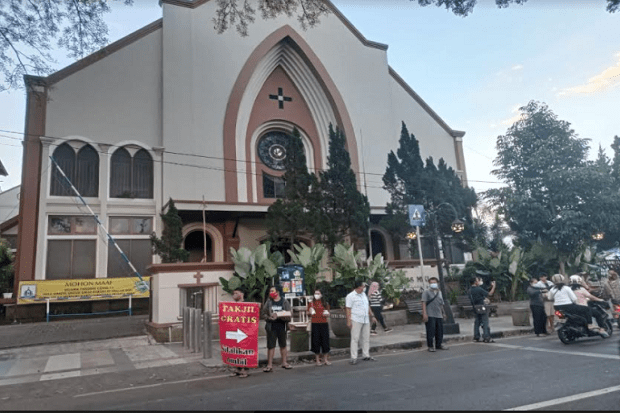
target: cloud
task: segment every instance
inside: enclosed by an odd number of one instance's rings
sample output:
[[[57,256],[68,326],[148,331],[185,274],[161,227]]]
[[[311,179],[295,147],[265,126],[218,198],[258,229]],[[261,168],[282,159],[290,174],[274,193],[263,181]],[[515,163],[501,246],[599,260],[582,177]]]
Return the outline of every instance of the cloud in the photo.
[[[521,105],[516,105],[511,109],[511,113],[514,113],[515,115],[507,119],[498,122],[502,125],[511,126],[516,122],[522,119],[522,113],[521,115],[519,108],[520,110]]]
[[[512,69],[513,71],[520,70],[521,70],[525,67],[521,64],[519,64],[512,66],[511,70]]]
[[[587,95],[591,95],[604,92],[614,88],[620,86],[620,53],[617,53],[618,62],[613,66],[606,68],[599,74],[591,78],[584,84],[562,89],[558,94],[558,96]]]

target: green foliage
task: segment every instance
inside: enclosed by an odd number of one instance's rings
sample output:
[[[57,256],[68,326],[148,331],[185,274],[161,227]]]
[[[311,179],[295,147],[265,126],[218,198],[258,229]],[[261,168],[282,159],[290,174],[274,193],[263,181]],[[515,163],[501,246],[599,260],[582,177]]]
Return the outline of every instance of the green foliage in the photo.
[[[288,252],[293,263],[304,267],[305,280],[306,290],[308,294],[312,294],[316,287],[317,282],[324,277],[319,275],[324,272],[329,270],[326,268],[321,268],[321,262],[326,254],[326,249],[324,245],[320,244],[316,244],[310,248],[302,242],[300,245],[296,244],[293,246],[296,252],[289,249]]]
[[[499,168],[491,172],[506,182],[506,187],[489,190],[486,194],[517,235],[521,244],[540,242],[553,245],[557,249],[560,259],[560,270],[564,272],[564,265],[575,252],[591,242],[591,233],[602,230],[617,230],[620,222],[620,195],[610,170],[603,165],[604,158],[595,162],[587,160],[588,140],[579,138],[568,122],[560,120],[545,104],[532,101],[521,109],[521,119],[508,129],[506,134],[498,137],[497,144],[498,155],[494,163]]]
[[[300,234],[306,231],[309,225],[310,214],[308,214],[309,192],[310,186],[315,181],[315,177],[308,172],[304,149],[299,130],[295,127],[290,135],[286,150],[287,155],[284,162],[285,170],[283,177],[285,184],[285,195],[283,199],[278,199],[269,207],[266,219],[267,231],[272,243],[279,246],[284,240],[292,245],[295,243]]]
[[[285,1],[263,1],[259,2],[258,10],[263,18],[274,18],[282,15],[293,16],[298,20],[304,29],[315,27],[320,21],[320,17],[330,14],[330,9],[324,0],[289,0]],[[229,27],[234,26],[237,32],[243,37],[248,36],[249,25],[254,22],[257,11],[251,4],[240,0],[219,0],[214,21],[214,29],[220,34],[227,31]],[[474,9],[478,0],[409,0],[416,1],[421,6],[427,6],[432,5],[445,8],[458,16],[467,17]],[[512,4],[523,4],[528,0],[495,0],[497,7],[504,8]],[[607,0],[606,10],[612,14],[620,9],[620,0]]]
[[[12,88],[23,88],[23,74],[47,75],[55,71],[49,63],[54,61],[50,53],[53,48],[58,47],[66,50],[69,58],[81,58],[108,44],[107,27],[103,18],[104,13],[110,12],[110,0],[77,0],[73,1],[59,0],[33,1],[13,0],[2,0],[0,4],[0,71],[4,79],[0,83],[0,91]],[[116,1],[116,4],[132,4],[133,0]]]
[[[358,191],[356,176],[351,167],[350,155],[345,146],[346,140],[343,132],[338,129],[334,130],[330,123],[329,132],[329,152],[327,160],[327,170],[319,172],[319,181],[312,186],[309,207],[309,231],[317,242],[324,243],[330,252],[334,250],[335,246],[349,236],[366,239],[368,235],[368,226],[370,211],[370,206],[367,198]]]
[[[232,278],[229,280],[219,277],[223,290],[231,294],[235,288],[242,287],[245,291],[245,297],[246,301],[253,301],[263,303],[268,289],[272,285],[272,281],[277,274],[277,267],[284,265],[284,258],[279,251],[269,253],[271,245],[267,242],[260,245],[253,251],[249,250],[248,248],[242,247],[238,251],[231,247],[230,252],[232,260],[235,265],[235,272]]]
[[[425,209],[436,214],[439,234],[452,234],[451,224],[456,218],[463,219],[471,225],[466,225],[465,237],[472,240],[475,236],[470,210],[477,203],[477,197],[473,189],[463,187],[459,178],[453,168],[449,167],[442,158],[436,167],[431,156],[427,159],[425,165],[420,156],[418,141],[413,134],[409,134],[406,126],[403,121],[399,143],[399,147],[395,155],[393,151],[388,154],[387,165],[383,178],[384,189],[390,193],[390,201],[386,206],[386,215],[381,221],[381,225],[389,231],[395,239],[403,239],[406,233],[414,229],[409,225],[408,214],[408,205],[415,204],[424,205]],[[434,233],[434,223],[429,215],[423,231]],[[443,210],[440,206],[447,203],[454,206],[457,216],[452,212]]]
[[[182,230],[183,223],[180,217],[172,199],[170,197],[169,202],[168,211],[164,214],[160,214],[163,224],[162,238],[159,238],[153,233],[150,238],[153,248],[153,252],[161,257],[163,263],[186,262],[189,258],[189,252],[181,247],[183,239]]]
[[[13,292],[14,270],[14,258],[9,242],[5,240],[0,238],[0,292]]]

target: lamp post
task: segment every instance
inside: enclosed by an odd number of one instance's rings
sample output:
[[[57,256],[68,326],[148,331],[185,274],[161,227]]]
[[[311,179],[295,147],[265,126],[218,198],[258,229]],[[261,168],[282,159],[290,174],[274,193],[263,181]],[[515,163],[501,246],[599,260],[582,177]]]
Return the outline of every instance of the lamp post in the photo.
[[[459,324],[454,321],[454,317],[449,302],[446,297],[446,291],[442,265],[441,264],[439,241],[439,234],[436,216],[436,214],[440,207],[445,206],[449,206],[452,210],[455,216],[455,220],[452,222],[451,229],[457,233],[464,231],[464,223],[458,219],[458,214],[454,206],[446,202],[438,204],[435,208],[427,210],[433,218],[434,241],[434,248],[438,263],[437,263],[441,294],[444,298],[444,309],[447,317],[447,321],[444,325],[444,334],[459,334],[460,332]]]

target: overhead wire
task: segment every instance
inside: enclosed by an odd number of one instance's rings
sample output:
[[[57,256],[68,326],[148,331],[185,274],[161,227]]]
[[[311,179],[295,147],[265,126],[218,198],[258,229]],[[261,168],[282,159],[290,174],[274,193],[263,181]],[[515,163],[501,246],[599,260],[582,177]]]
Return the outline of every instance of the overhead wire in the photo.
[[[250,170],[237,169],[228,169],[219,167],[202,165],[196,165],[185,163],[152,159],[153,161],[172,165],[192,167],[200,169],[214,170],[226,172],[250,174],[256,176],[261,175]],[[221,161],[231,161],[236,163],[256,164],[257,166],[261,162],[254,160],[244,160],[191,153],[187,153],[165,150],[162,153],[180,156],[195,157],[205,159]],[[0,129],[0,132],[22,135],[24,136],[29,135],[39,137],[39,135]],[[384,176],[384,173],[378,173],[358,171],[356,175]],[[43,136],[66,142],[78,140],[73,138],[62,138],[45,135]],[[502,182],[492,181],[487,181],[468,179],[468,182],[488,183],[497,184],[503,184]],[[25,142],[23,139],[11,136],[0,134],[0,138],[6,138]],[[324,168],[313,168],[307,167],[310,172],[320,172],[327,170]],[[93,142],[84,141],[80,141],[86,144],[104,144],[109,145],[109,143],[92,141]],[[369,185],[370,188],[379,189],[384,189],[383,186],[375,186]],[[382,185],[382,182],[371,180],[367,182]],[[97,152],[101,154],[107,155],[107,152],[99,151],[93,148]],[[15,145],[7,145],[10,146],[17,146]]]

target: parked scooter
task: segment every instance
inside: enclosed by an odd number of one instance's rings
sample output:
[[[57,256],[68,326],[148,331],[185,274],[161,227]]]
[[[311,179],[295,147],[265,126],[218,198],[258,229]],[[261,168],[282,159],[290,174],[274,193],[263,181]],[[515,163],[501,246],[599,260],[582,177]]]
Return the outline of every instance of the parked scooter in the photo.
[[[557,329],[557,333],[559,338],[564,344],[568,344],[581,337],[585,337],[600,336],[604,338],[608,338],[612,335],[613,329],[612,320],[606,310],[610,308],[607,302],[590,301],[589,304],[592,310],[593,315],[603,330],[607,333],[607,337],[602,336],[598,331],[592,331],[587,328],[588,322],[584,317],[564,311],[556,310],[555,314],[560,320],[561,325]]]

